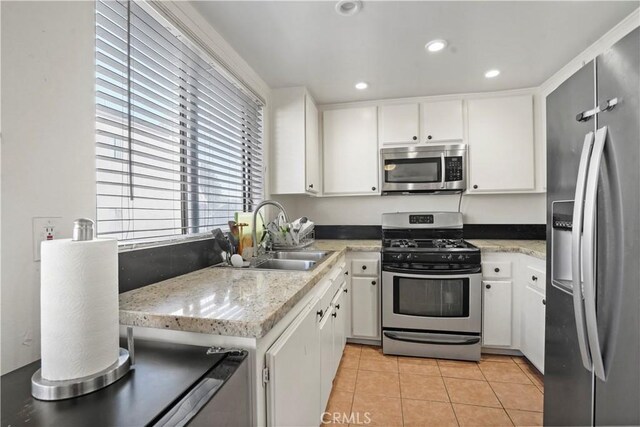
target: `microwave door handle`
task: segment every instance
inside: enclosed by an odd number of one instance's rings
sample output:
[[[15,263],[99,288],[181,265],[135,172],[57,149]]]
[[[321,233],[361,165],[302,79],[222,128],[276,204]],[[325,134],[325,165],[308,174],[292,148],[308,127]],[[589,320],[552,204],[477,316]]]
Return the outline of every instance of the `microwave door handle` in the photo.
[[[578,171],[575,194],[571,236],[572,242],[571,248],[572,294],[577,335],[578,341],[578,345],[583,365],[588,371],[592,370],[591,356],[587,347],[587,336],[583,302],[582,269],[581,261],[583,220],[584,220],[584,209],[585,189],[587,177],[587,173],[594,137],[594,132],[589,132],[585,136]]]
[[[596,131],[595,140],[591,156],[587,178],[585,194],[584,237],[584,287],[585,317],[587,329],[587,334],[593,365],[593,373],[604,382],[606,377],[598,333],[598,326],[596,312],[596,268],[597,194],[599,175],[608,130],[606,126]]]
[[[441,188],[445,189],[445,154],[443,153],[441,153]]]

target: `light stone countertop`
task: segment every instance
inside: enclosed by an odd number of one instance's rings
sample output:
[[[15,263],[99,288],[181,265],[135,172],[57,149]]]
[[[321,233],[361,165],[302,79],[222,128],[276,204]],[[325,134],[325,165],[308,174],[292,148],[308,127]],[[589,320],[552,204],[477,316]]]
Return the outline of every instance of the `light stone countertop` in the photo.
[[[546,259],[546,241],[542,240],[480,240],[470,239],[469,242],[481,249],[483,253],[501,252],[512,253],[520,253],[538,258],[544,260]]]
[[[236,269],[229,267],[210,267],[120,294],[120,324],[221,335],[257,338],[262,337],[298,303],[329,271],[346,251],[380,251],[380,240],[329,241],[318,240],[312,249],[336,251],[311,272]]]
[[[260,338],[267,334],[329,271],[346,251],[375,252],[381,250],[380,240],[317,240],[311,249],[336,251],[311,272],[249,270],[226,267],[210,267],[120,294],[120,321],[122,325],[137,326],[239,337]],[[546,243],[542,241],[510,240],[469,240],[484,252],[511,252],[522,253],[544,259]]]

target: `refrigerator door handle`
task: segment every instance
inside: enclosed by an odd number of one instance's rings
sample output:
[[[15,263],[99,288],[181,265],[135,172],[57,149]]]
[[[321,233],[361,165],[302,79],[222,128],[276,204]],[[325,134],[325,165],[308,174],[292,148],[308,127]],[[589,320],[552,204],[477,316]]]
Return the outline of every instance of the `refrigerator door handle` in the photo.
[[[587,180],[585,201],[584,230],[584,260],[585,264],[584,279],[585,316],[589,346],[593,364],[593,371],[597,377],[605,382],[606,376],[598,334],[598,328],[596,312],[596,271],[597,193],[600,169],[606,141],[608,128],[604,126],[596,131]]]
[[[580,352],[583,365],[588,371],[592,371],[592,366],[591,357],[587,345],[587,333],[585,325],[585,316],[583,302],[581,253],[585,190],[587,178],[587,173],[594,137],[594,132],[589,132],[585,136],[579,165],[574,202],[573,218],[572,223],[571,269],[572,273],[572,294],[578,342]]]

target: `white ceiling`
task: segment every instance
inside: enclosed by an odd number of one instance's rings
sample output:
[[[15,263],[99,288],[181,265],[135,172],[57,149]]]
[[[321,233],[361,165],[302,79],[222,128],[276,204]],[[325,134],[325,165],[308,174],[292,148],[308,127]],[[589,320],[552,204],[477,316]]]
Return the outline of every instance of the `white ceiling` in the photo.
[[[364,1],[361,13],[350,17],[340,16],[334,10],[335,1],[193,1],[193,5],[221,34],[272,88],[305,85],[320,103],[328,103],[387,98],[501,90],[537,86],[604,34],[640,5],[639,1],[492,2]],[[424,48],[425,42],[444,37],[449,43],[447,49],[435,54],[428,54]],[[492,68],[501,69],[501,76],[490,80],[484,78],[484,72]],[[369,82],[369,90],[357,91],[353,85],[359,81]]]

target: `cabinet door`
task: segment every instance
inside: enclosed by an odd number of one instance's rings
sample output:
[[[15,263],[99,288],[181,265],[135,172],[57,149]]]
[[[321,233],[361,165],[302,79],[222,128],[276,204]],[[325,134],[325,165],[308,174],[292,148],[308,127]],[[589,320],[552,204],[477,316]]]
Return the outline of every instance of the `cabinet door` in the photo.
[[[325,194],[343,194],[364,195],[379,194],[378,181],[378,155],[376,106],[344,109],[328,110],[323,113],[323,189]]]
[[[276,194],[305,194],[305,91],[304,87],[296,87],[273,90],[271,99],[272,139],[270,143],[271,161],[270,167],[271,193]]]
[[[320,347],[319,351],[320,357],[320,402],[321,412],[325,410],[331,391],[334,374],[333,328],[332,315],[332,311],[328,310],[318,324],[319,326]],[[314,424],[299,424],[302,425],[317,425],[317,418]],[[297,401],[295,398],[290,401]]]
[[[346,288],[346,284],[344,280],[334,300],[333,305],[332,322],[333,320],[333,361],[334,365],[333,376],[334,377],[339,365],[346,342],[346,333],[345,329],[346,321],[346,315],[348,312],[346,308],[346,294],[343,292]]]
[[[544,373],[544,357],[545,335],[545,313],[546,305],[545,296],[532,287],[526,286],[523,301],[522,352],[536,368]]]
[[[411,104],[386,105],[380,106],[380,146],[399,145],[412,145],[419,142],[419,106],[416,102]]]
[[[422,141],[428,143],[450,141],[461,141],[463,138],[463,107],[462,100],[455,100],[453,101],[425,102],[421,104],[421,113]]]
[[[534,167],[533,100],[531,95],[509,97],[467,100],[468,111],[469,182],[468,187],[470,192],[494,192],[528,190],[535,189]]]
[[[380,338],[378,305],[379,291],[379,281],[377,277],[352,277],[352,298],[351,302],[352,318],[352,333],[354,337],[369,338]]]
[[[315,194],[320,191],[320,172],[321,156],[319,144],[319,137],[318,110],[310,96],[305,96],[305,134],[306,144],[305,148],[306,168],[306,191],[310,193]]]
[[[269,426],[288,426],[317,425],[321,411],[320,402],[320,344],[316,312],[319,308],[319,304],[308,306],[291,324],[266,353],[265,357],[266,365],[269,370],[270,379],[267,385],[267,417]],[[291,406],[292,401],[297,403]]]
[[[512,281],[484,281],[483,284],[483,338],[483,345],[492,346],[511,346],[512,324]]]

